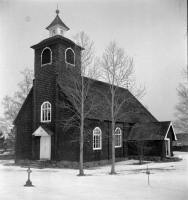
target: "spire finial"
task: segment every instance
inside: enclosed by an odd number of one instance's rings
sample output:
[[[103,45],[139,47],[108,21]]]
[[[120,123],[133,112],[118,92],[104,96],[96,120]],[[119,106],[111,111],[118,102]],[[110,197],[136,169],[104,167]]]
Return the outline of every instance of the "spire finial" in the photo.
[[[57,10],[56,11],[57,15],[58,15],[60,11],[58,9],[58,3],[57,5]]]

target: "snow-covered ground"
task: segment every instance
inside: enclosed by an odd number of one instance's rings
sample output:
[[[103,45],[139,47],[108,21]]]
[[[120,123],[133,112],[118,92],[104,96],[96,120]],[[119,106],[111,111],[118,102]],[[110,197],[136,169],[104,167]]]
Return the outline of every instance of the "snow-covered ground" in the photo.
[[[27,169],[16,166],[5,166],[1,164],[5,162],[0,160],[0,200],[8,200],[10,199],[19,200],[62,200],[126,200],[188,200],[188,153],[182,152],[175,152],[175,156],[184,159],[180,162],[158,163],[149,163],[142,165],[135,165],[134,163],[139,161],[132,160],[116,163],[116,169],[117,175],[109,175],[110,169],[110,165],[101,167],[87,169],[84,173],[88,176],[81,177],[77,176],[79,170],[65,169],[52,169],[48,168],[44,169],[32,169],[31,178],[32,184],[36,187],[24,187],[27,180]],[[148,178],[146,174],[147,165],[151,173],[150,176],[150,185],[148,185]]]

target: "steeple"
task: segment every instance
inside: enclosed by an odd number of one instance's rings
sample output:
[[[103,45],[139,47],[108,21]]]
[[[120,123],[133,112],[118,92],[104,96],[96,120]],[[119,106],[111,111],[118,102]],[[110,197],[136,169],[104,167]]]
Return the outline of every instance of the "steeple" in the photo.
[[[60,12],[57,7],[56,14],[57,14],[54,20],[53,21],[46,29],[49,30],[49,37],[52,37],[56,35],[61,35],[65,37],[66,33],[66,31],[70,30],[69,29],[62,21],[59,16],[59,12]]]

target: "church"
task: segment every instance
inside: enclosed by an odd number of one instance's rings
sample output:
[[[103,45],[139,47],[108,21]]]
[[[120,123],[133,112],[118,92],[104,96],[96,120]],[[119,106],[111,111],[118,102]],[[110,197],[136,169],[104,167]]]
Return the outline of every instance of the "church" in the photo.
[[[70,75],[73,72],[78,78],[81,77],[81,67],[79,62],[75,59],[75,46],[77,46],[77,51],[78,59],[81,59],[81,53],[84,49],[66,37],[66,34],[69,29],[62,21],[59,16],[59,10],[56,10],[56,16],[50,25],[46,28],[49,32],[49,37],[30,47],[34,50],[34,74],[33,85],[20,110],[14,122],[16,135],[15,140],[15,162],[26,159],[33,160],[68,161],[74,161],[79,162],[79,142],[74,142],[74,137],[79,137],[79,130],[73,127],[66,129],[60,124],[61,120],[69,115],[66,110],[59,107],[59,102],[67,101],[67,95],[65,90],[66,84],[71,84]],[[172,143],[177,138],[171,121],[160,122],[134,97],[128,89],[120,88],[120,92],[125,93],[133,101],[124,103],[121,116],[117,119],[115,129],[115,152],[116,158],[127,158],[128,156],[136,154],[136,149],[130,144],[133,142],[146,141],[150,143],[151,149],[147,154],[153,156],[158,156],[162,158],[173,156]],[[107,160],[111,160],[111,141],[110,137],[111,133],[110,128],[111,126],[110,115],[106,113],[107,107],[104,103],[99,109],[101,112],[91,114],[87,119],[87,125],[91,131],[84,143],[84,162]],[[109,85],[103,81],[94,80],[92,84],[92,88],[96,88],[102,92],[109,90]],[[69,101],[71,105],[71,97]],[[122,115],[125,111],[126,115]]]

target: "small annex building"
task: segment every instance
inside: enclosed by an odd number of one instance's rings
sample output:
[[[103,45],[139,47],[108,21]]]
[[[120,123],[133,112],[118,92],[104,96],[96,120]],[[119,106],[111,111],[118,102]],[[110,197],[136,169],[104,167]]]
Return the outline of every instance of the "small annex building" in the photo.
[[[70,75],[72,73],[76,74],[76,77],[81,77],[80,63],[79,60],[83,49],[66,37],[66,33],[69,29],[62,21],[59,16],[59,10],[56,10],[57,15],[54,20],[47,28],[49,32],[49,38],[43,40],[35,45],[31,46],[35,53],[34,68],[34,76],[33,85],[14,122],[16,135],[15,150],[15,161],[27,159],[36,160],[72,161],[79,161],[79,143],[73,142],[75,137],[79,136],[79,130],[73,127],[66,129],[60,124],[61,120],[67,118],[70,114],[63,108],[59,106],[59,102],[69,101],[71,103],[72,100],[66,92],[65,88],[67,84],[71,84]],[[129,90],[123,88],[119,88],[119,94],[125,94],[127,99],[131,99],[131,101],[126,101],[122,107],[120,116],[117,120],[115,131],[115,152],[117,158],[127,157],[135,153],[134,149],[129,146],[130,141],[137,141],[142,140],[149,141],[153,147],[149,155],[165,157],[173,155],[172,148],[172,141],[176,140],[176,135],[173,128],[172,122],[160,122],[133,96]],[[111,122],[108,108],[104,103],[86,119],[88,126],[91,132],[84,144],[84,162],[103,160],[111,160],[111,144],[110,133]],[[96,80],[94,80],[91,85],[92,90],[98,89],[101,93],[109,91],[109,84]],[[99,96],[99,100],[103,100],[103,96]],[[75,53],[75,45],[77,49]],[[85,77],[87,82],[89,79]]]
[[[173,156],[173,150],[172,145],[173,147],[173,141],[176,141],[177,139],[173,129],[172,122],[168,121],[164,122],[152,122],[144,124],[145,123],[138,123],[134,125],[133,126],[131,130],[127,139],[127,141],[144,141],[151,147],[149,152],[146,152],[146,156],[147,155],[153,156],[152,155],[163,157],[169,157]],[[129,152],[131,154],[136,154],[135,150],[130,147]]]

